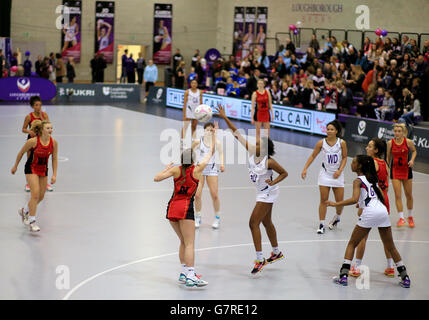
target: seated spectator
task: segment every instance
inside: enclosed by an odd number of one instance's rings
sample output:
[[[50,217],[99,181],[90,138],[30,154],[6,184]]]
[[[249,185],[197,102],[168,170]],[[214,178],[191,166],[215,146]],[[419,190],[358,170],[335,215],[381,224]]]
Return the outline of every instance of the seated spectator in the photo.
[[[413,96],[413,102],[412,104],[413,108],[408,108],[404,110],[404,114],[398,119],[398,122],[406,123],[408,125],[413,125],[417,124],[416,118],[421,116],[420,107],[420,103],[419,99],[418,99]]]
[[[396,105],[396,106],[393,117],[394,120],[399,120],[400,117],[404,114],[404,110],[411,110],[412,108],[412,103],[413,97],[411,93],[408,88],[404,88],[402,91],[402,97],[398,105]]]
[[[363,101],[358,103],[357,110],[357,116],[376,119],[375,109],[379,106],[378,105],[376,101],[376,87],[375,83],[371,83],[373,84],[370,84],[366,93],[365,93]]]
[[[281,92],[281,103],[284,105],[292,106],[296,104],[296,94],[293,88],[289,86],[287,81],[283,81],[282,83]]]
[[[240,96],[240,88],[237,81],[235,80],[233,83],[232,87],[229,88],[229,93],[227,87],[227,96],[239,98]]]
[[[289,68],[289,73],[293,75],[297,73],[300,67],[300,64],[296,58],[296,57],[293,53],[291,56]]]
[[[391,95],[390,91],[385,91],[385,96],[384,98],[381,106],[375,109],[377,119],[380,120],[385,120],[386,118],[386,114],[391,114],[392,116],[395,110],[395,101]]]
[[[363,48],[363,51],[364,55],[368,55],[368,53],[371,48],[371,42],[369,38],[370,37],[365,37],[362,48]]]
[[[345,63],[340,63],[338,73],[339,71],[340,77],[341,75],[342,80],[348,80],[350,79],[349,72]]]
[[[316,72],[316,75],[313,76],[311,80],[313,81],[314,85],[314,87],[320,88],[322,91],[324,88],[324,86],[326,78],[324,76],[321,68],[318,68]]]
[[[338,106],[341,112],[345,114],[349,114],[349,112],[354,103],[353,99],[353,95],[351,89],[345,86],[346,82],[347,81],[343,80],[341,81],[337,81],[338,101]]]
[[[271,84],[271,88],[270,91],[272,98],[272,102],[275,103],[279,103],[281,100],[281,92],[278,86],[277,81],[273,80]]]
[[[359,96],[362,97],[364,93],[362,88],[362,84],[365,78],[365,75],[360,65],[352,65],[351,68],[352,70],[350,79],[346,81],[348,86],[352,91],[355,96]]]
[[[403,86],[400,78],[395,78],[391,86],[391,94],[395,101],[395,104],[398,104],[401,99]]]
[[[339,109],[338,108],[338,94],[335,82],[326,81],[325,90],[325,110],[328,112],[338,114]]]
[[[428,67],[428,63],[425,60],[424,55],[419,55],[416,61],[415,67],[413,71],[413,75],[416,77],[422,77]]]
[[[403,57],[402,65],[400,67],[400,71],[403,72],[409,72],[410,70],[410,55],[407,53],[405,53]]]
[[[367,56],[365,55],[363,50],[359,50],[357,57],[357,58],[354,64],[356,65],[360,65],[361,67],[364,72],[368,72],[370,68],[370,64],[367,59]]]
[[[234,86],[234,82],[232,77],[228,77],[227,79],[226,90],[225,92],[228,97],[230,93]]]
[[[410,42],[411,45],[410,54],[412,58],[417,58],[419,55],[420,54],[419,49],[417,45],[417,43],[415,39],[411,39]]]
[[[277,63],[276,71],[279,78],[283,78],[287,73],[287,68],[282,56],[279,56]]]
[[[288,50],[292,53],[290,54],[294,54],[296,53],[296,49],[294,43],[290,40],[292,39],[287,39],[286,42],[286,50]]]

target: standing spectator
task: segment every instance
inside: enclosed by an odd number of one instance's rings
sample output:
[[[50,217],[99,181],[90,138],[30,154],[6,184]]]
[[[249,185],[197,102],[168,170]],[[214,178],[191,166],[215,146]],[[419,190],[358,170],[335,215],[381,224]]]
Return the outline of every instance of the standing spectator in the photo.
[[[121,58],[122,60],[122,71],[120,79],[120,83],[124,83],[126,82],[127,74],[127,69],[128,49],[125,49],[124,53]]]
[[[93,57],[90,61],[91,75],[92,80],[90,81],[93,83],[97,82],[96,81],[97,66],[96,65],[97,54],[95,53]]]
[[[0,50],[0,78],[2,78],[3,74],[3,67],[4,61],[3,52],[1,48]]]
[[[348,115],[350,110],[353,105],[353,95],[351,89],[345,86],[346,82],[345,80],[339,80],[341,81],[337,81],[338,99],[338,106],[341,112]]]
[[[30,51],[26,51],[25,55],[26,57],[26,59],[23,64],[24,70],[24,76],[26,77],[30,77],[31,75],[32,63],[30,59]]]
[[[145,94],[146,97],[145,100],[146,101],[150,88],[154,85],[157,80],[158,76],[158,70],[156,66],[153,62],[153,60],[149,60],[149,64],[146,67],[144,73]]]
[[[18,53],[16,52],[15,51],[10,59],[10,67],[16,66],[18,65],[18,61],[17,56],[18,58]]]
[[[51,67],[49,63],[49,59],[50,58],[46,57],[43,59],[43,63],[42,61],[40,69],[40,74],[42,78],[49,79],[50,71],[50,67]]]
[[[317,54],[320,48],[320,46],[319,42],[316,37],[316,34],[312,34],[312,40],[310,42],[309,47],[314,49],[314,50]]]
[[[339,111],[338,106],[338,94],[335,82],[326,81],[325,98],[325,108],[327,112],[338,114]]]
[[[288,50],[292,53],[290,54],[294,54],[296,53],[296,49],[294,43],[290,40],[292,39],[287,39],[286,42],[286,50]]]
[[[74,65],[73,57],[69,57],[68,59],[67,66],[67,75],[68,81],[69,83],[73,83],[76,76],[75,72]]]
[[[127,60],[127,65],[126,69],[127,75],[127,82],[130,83],[134,84],[135,82],[136,63],[135,62],[133,58],[133,54],[130,54],[130,56]]]
[[[56,56],[57,59],[56,64],[56,81],[57,83],[61,83],[63,82],[63,78],[65,75],[65,66],[60,53],[57,53]]]
[[[41,77],[42,72],[41,72],[43,64],[43,60],[41,56],[38,56],[38,59],[35,64],[35,71],[38,76]]]
[[[176,82],[175,84],[177,89],[182,89],[184,88],[185,78],[185,61],[181,60],[179,63],[176,70]]]
[[[196,67],[197,61],[198,61],[200,56],[200,52],[198,48],[197,50],[196,48],[194,56],[192,57],[192,61],[191,65],[194,69]]]
[[[52,82],[56,80],[56,72],[55,68],[56,62],[55,55],[52,51],[49,56],[49,78]]]
[[[146,65],[145,61],[142,55],[142,52],[139,52],[139,57],[137,60],[137,67],[138,83],[141,85],[143,82],[143,75],[144,69]]]
[[[253,92],[254,92],[258,89],[257,84],[259,79],[260,81],[261,73],[259,69],[256,69],[253,74],[249,79],[247,83],[247,90],[249,94],[249,96],[252,96]]]
[[[175,88],[176,86],[175,82],[177,81],[177,76],[178,78],[177,72],[176,74],[177,68],[178,66],[181,61],[184,60],[183,57],[180,52],[180,48],[179,50],[177,47],[176,52],[172,58],[173,79],[173,84]]]
[[[100,82],[103,83],[104,81],[104,69],[108,68],[107,67],[107,64],[104,58],[104,54],[102,53],[98,55],[96,61],[96,82]]]

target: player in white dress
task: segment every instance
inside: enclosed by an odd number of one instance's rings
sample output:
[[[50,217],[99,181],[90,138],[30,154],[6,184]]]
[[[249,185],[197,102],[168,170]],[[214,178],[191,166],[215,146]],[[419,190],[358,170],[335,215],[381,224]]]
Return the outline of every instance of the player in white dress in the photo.
[[[305,165],[301,175],[302,179],[306,178],[308,168],[322,150],[323,156],[322,166],[319,173],[318,183],[320,192],[319,217],[320,221],[319,225],[318,234],[325,234],[325,221],[327,210],[325,202],[328,201],[330,189],[332,188],[336,201],[342,201],[344,197],[344,176],[343,171],[345,167],[347,159],[347,146],[345,141],[340,138],[342,128],[340,123],[336,120],[335,120],[327,124],[327,138],[319,141],[316,145],[311,155]],[[338,207],[336,210],[336,214],[329,224],[329,228],[332,229],[337,225],[340,220],[340,216],[342,212],[343,207]]]
[[[271,157],[274,153],[274,145],[272,141],[269,137],[264,137],[254,145],[250,144],[246,139],[241,136],[234,124],[230,121],[226,115],[225,110],[220,104],[217,108],[219,116],[224,119],[238,141],[247,149],[249,157],[249,171],[251,181],[255,184],[256,190],[256,204],[251,215],[249,223],[256,252],[256,257],[255,264],[250,274],[256,274],[260,272],[267,263],[271,263],[285,258],[278,246],[276,231],[271,218],[273,204],[278,197],[279,193],[277,184],[287,177],[288,174],[284,168]],[[273,249],[269,258],[265,259],[263,255],[260,226],[261,222],[264,226]],[[273,170],[279,174],[277,178],[273,179]]]
[[[351,262],[353,259],[355,249],[362,239],[366,237],[372,228],[377,227],[379,231],[380,237],[387,251],[389,251],[397,267],[401,280],[399,284],[403,287],[410,288],[410,280],[401,257],[395,246],[392,236],[390,218],[386,207],[384,204],[384,198],[383,194],[377,185],[378,181],[378,177],[373,158],[366,155],[358,155],[353,160],[351,164],[351,168],[359,177],[353,181],[353,194],[352,198],[338,202],[326,201],[327,206],[341,207],[358,203],[361,209],[361,214],[351,236],[345,252],[344,261],[340,271],[339,277],[334,278],[334,282],[347,287],[347,283]]]
[[[215,152],[209,161],[202,173],[195,196],[195,227],[199,227],[201,223],[202,196],[202,192],[206,179],[212,200],[215,213],[215,219],[212,225],[212,229],[218,229],[220,225],[220,201],[218,195],[218,174],[219,172],[216,161],[216,151],[218,154],[220,165],[220,171],[225,172],[224,162],[223,149],[219,140],[216,140]],[[217,128],[217,122],[214,123],[206,123],[204,126],[204,136],[193,142],[192,149],[199,155],[199,159],[204,159],[206,155],[211,152],[211,148],[209,146],[211,139],[211,132]]]
[[[79,26],[77,23],[77,18],[75,15],[71,20],[69,25],[65,26],[63,30],[64,36],[65,34],[64,41],[64,45],[62,51],[64,52],[68,47],[71,41],[73,47],[77,44],[77,38],[76,36],[79,32]]]
[[[185,140],[186,132],[190,122],[191,122],[191,131],[192,139],[194,139],[197,126],[198,122],[195,117],[194,112],[197,106],[202,105],[202,91],[198,89],[198,81],[195,79],[193,79],[190,84],[191,88],[186,90],[184,96],[183,114],[183,118],[184,126],[183,126],[181,138]]]
[[[98,50],[100,51],[109,46],[109,38],[112,28],[112,26],[108,23],[100,19],[97,23],[97,38],[99,43],[99,47]],[[101,28],[105,25],[105,28]]]

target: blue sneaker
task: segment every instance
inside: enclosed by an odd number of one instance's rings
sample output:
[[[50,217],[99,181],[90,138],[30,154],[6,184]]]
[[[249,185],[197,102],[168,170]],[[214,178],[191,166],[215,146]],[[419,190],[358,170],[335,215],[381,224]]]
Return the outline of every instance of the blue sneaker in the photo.
[[[346,286],[348,286],[348,277],[344,275],[345,276],[339,277],[335,277],[333,278],[333,282],[339,285]]]
[[[404,288],[410,288],[410,280],[408,276],[407,276],[399,282],[399,285]]]

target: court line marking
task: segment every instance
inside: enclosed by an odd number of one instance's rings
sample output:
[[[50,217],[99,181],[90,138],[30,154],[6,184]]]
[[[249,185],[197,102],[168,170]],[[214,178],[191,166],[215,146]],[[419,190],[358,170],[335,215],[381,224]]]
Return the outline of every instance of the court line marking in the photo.
[[[111,268],[96,274],[82,281],[75,286],[64,296],[62,300],[67,300],[80,288],[95,279],[101,276],[116,270],[130,266],[139,263],[159,259],[170,256],[178,255],[178,251],[173,253],[170,253],[141,259],[137,260],[124,264]],[[334,240],[300,240],[282,241],[278,241],[278,243],[288,244],[303,243],[310,243],[317,242],[321,243],[330,242],[348,242],[349,240],[340,239]],[[238,247],[251,246],[255,245],[252,243],[245,244],[240,244],[225,246],[210,247],[206,248],[195,249],[195,252],[199,252],[220,249],[224,249]],[[429,241],[421,240],[394,240],[395,243],[405,242],[406,243],[418,243],[429,244]],[[369,242],[381,242],[381,240],[366,240]],[[269,242],[263,242],[262,245],[269,245]]]
[[[92,190],[86,191],[67,191],[59,192],[55,191],[48,194],[51,195],[68,195],[91,194],[97,194],[132,193],[138,193],[161,192],[171,192],[171,188],[166,189],[145,189],[123,190],[98,190],[90,191]],[[319,185],[290,185],[286,186],[279,186],[280,189],[307,188],[317,188]],[[218,188],[219,191],[224,190],[255,190],[255,186],[247,186],[245,187],[226,187]],[[27,193],[22,192],[18,193],[0,193],[0,197],[9,196],[21,196]],[[417,182],[413,182],[413,184],[429,184],[429,181],[419,181]],[[345,184],[344,187],[349,187],[354,186],[351,184]],[[204,189],[203,192],[208,192],[208,189]]]

